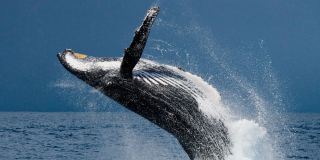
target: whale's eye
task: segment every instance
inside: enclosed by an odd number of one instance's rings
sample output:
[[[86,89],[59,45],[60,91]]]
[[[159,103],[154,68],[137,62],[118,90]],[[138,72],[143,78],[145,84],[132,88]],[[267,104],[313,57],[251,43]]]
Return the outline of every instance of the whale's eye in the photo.
[[[82,54],[80,54],[73,52],[73,55],[81,59],[83,59],[87,58],[87,56]]]

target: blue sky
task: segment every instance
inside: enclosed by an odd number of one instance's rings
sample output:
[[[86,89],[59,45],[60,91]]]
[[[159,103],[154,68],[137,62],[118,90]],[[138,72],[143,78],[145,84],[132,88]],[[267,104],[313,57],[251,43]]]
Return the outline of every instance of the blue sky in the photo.
[[[269,102],[275,105],[281,104],[290,112],[320,112],[320,44],[320,1],[314,1],[213,1],[209,0],[199,1],[88,1],[42,1],[38,0],[20,1],[11,1],[7,0],[1,2],[0,11],[0,53],[2,57],[0,63],[1,80],[0,101],[0,111],[78,111],[73,106],[70,94],[63,94],[65,89],[51,87],[59,80],[69,76],[59,63],[56,54],[66,48],[71,48],[77,52],[93,56],[104,57],[122,57],[123,49],[129,45],[132,39],[134,29],[140,26],[144,15],[149,8],[157,3],[160,7],[160,13],[156,23],[153,27],[143,57],[172,65],[178,65],[195,74],[201,75],[221,92],[229,95],[225,98],[232,99],[231,92],[242,94],[247,86],[254,87],[259,94]],[[246,81],[246,83],[236,83],[228,80],[232,74],[235,82]],[[71,76],[69,83],[78,82],[76,78]],[[117,110],[121,107],[110,109],[105,110]]]

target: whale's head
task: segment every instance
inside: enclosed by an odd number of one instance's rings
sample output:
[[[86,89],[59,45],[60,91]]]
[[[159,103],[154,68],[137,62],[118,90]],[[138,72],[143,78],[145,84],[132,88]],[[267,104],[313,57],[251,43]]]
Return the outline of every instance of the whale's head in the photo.
[[[100,82],[101,78],[104,78],[106,75],[111,76],[117,76],[119,73],[120,66],[122,58],[99,58],[88,56],[82,54],[76,53],[70,49],[66,49],[62,52],[58,53],[58,58],[61,64],[70,72],[93,87],[96,87]]]

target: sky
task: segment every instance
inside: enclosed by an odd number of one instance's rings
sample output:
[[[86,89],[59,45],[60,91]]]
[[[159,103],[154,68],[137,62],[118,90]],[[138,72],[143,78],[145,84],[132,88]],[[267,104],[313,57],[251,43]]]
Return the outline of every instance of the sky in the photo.
[[[227,99],[232,99],[232,93],[251,92],[250,86],[254,88],[261,96],[274,105],[281,105],[289,112],[312,112],[320,113],[320,14],[320,1],[300,1],[294,0],[272,1],[218,1],[214,0],[192,1],[185,0],[175,1],[102,1],[48,0],[44,1],[38,0],[19,1],[13,0],[2,0],[0,8],[0,69],[1,75],[0,88],[0,111],[80,111],[81,109],[74,107],[75,103],[81,103],[86,91],[80,90],[83,93],[77,93],[82,84],[59,64],[56,54],[66,48],[70,48],[77,52],[98,57],[122,57],[123,49],[129,46],[135,29],[141,25],[141,21],[149,8],[156,5],[160,6],[160,13],[151,31],[143,57],[172,65],[180,65],[193,74],[201,75],[211,84],[223,93]],[[78,89],[54,87],[62,81]],[[105,106],[107,111],[118,111],[121,107],[109,108]],[[229,81],[230,77],[238,83]],[[74,97],[75,93],[79,95],[78,99]]]

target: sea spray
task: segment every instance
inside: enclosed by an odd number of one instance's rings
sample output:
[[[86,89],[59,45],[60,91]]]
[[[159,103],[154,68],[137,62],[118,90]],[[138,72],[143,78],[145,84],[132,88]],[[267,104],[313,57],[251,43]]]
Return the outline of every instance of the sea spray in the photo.
[[[65,72],[64,74],[60,74],[55,81],[51,82],[49,86],[52,89],[56,90],[59,96],[63,97],[73,109],[73,110],[78,111],[92,112],[103,111],[111,111],[115,109],[117,110],[122,109],[116,107],[117,105],[112,101],[106,97],[101,93],[95,89],[87,85],[75,77]]]
[[[185,1],[175,10],[170,10],[170,14],[165,14],[156,21],[155,33],[171,35],[161,39],[150,39],[145,56],[149,59],[174,66],[179,66],[195,75],[201,76],[206,81],[221,94],[221,102],[217,103],[212,101],[208,103],[199,102],[205,104],[200,106],[202,111],[206,114],[215,117],[223,117],[229,132],[232,144],[231,149],[232,154],[228,156],[228,159],[284,159],[283,151],[279,146],[283,138],[287,138],[291,136],[280,137],[273,132],[281,124],[284,130],[288,130],[284,124],[285,119],[282,114],[285,106],[282,101],[281,83],[277,79],[277,75],[272,66],[272,62],[266,50],[266,42],[260,38],[255,42],[245,42],[238,48],[232,49],[219,45],[210,29],[204,24],[200,23],[201,17],[194,12]],[[215,95],[213,93],[212,98],[214,99]],[[162,7],[164,11],[168,9]]]
[[[223,121],[228,129],[228,132],[231,139],[232,144],[230,148],[231,154],[226,153],[228,160],[245,160],[266,159],[270,160],[279,158],[279,157],[274,150],[273,142],[269,138],[267,131],[267,129],[261,126],[253,120],[241,119],[232,112],[229,107],[225,105],[221,102],[221,98],[219,92],[214,88],[210,85],[202,80],[201,78],[186,72],[175,70],[189,79],[192,83],[196,84],[195,88],[198,88],[202,92],[206,94],[200,98],[196,98],[199,105],[201,111],[213,119],[218,119]],[[258,122],[262,122],[262,117],[258,115]],[[256,103],[262,102],[262,100],[256,96],[255,99],[259,101]],[[263,106],[256,106],[262,108],[263,110]]]
[[[228,127],[231,139],[233,140],[233,146],[231,149],[232,155],[229,155],[227,159],[230,160],[245,160],[266,159],[268,160],[277,159],[274,155],[273,152],[274,154],[273,148],[270,142],[266,129],[264,127],[258,126],[260,125],[252,120],[242,119],[241,120],[235,121],[230,123]]]

